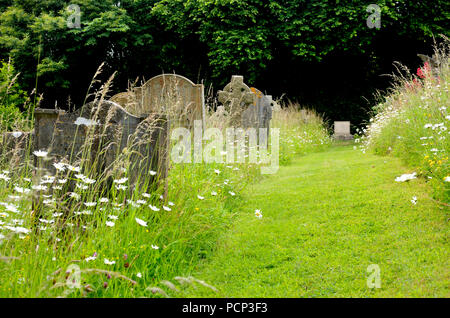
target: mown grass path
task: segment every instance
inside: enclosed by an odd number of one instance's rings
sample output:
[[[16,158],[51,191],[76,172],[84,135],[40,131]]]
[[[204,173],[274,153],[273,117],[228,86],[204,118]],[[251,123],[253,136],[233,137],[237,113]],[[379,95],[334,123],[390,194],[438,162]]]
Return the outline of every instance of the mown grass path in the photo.
[[[199,297],[383,297],[449,296],[449,209],[439,205],[429,199],[429,190],[424,180],[418,179],[403,183],[394,182],[395,177],[414,170],[406,168],[395,158],[373,156],[342,146],[332,148],[328,151],[297,158],[289,166],[281,167],[278,173],[247,189],[243,195],[245,202],[233,227],[219,240],[216,253],[200,265],[194,276],[215,286],[220,292],[215,293],[206,289],[193,289],[188,296]],[[380,269],[381,289],[371,289],[367,288],[367,267],[371,264],[377,264]],[[261,209],[264,218],[258,220],[254,214],[255,209]],[[416,195],[419,201],[414,206],[410,200]]]

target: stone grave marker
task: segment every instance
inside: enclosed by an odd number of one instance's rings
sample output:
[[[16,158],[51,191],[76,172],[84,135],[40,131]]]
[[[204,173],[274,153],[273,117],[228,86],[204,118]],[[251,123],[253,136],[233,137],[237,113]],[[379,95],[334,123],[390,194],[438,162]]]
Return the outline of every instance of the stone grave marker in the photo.
[[[109,100],[118,104],[124,108],[128,112],[133,115],[138,117],[149,113],[142,108],[142,104],[143,106],[142,100],[141,87],[136,87],[131,90],[126,92],[122,92],[112,96]]]
[[[194,120],[201,120],[205,128],[205,119],[206,113],[204,99],[204,88],[203,84],[196,84],[185,77],[174,74],[162,74],[154,77],[145,83],[140,88],[136,88],[130,92],[121,93],[113,96],[110,100],[118,103],[128,111],[136,116],[147,115],[151,113],[166,114],[170,120],[190,128],[194,126]]]
[[[231,80],[230,83],[225,86],[223,90],[218,92],[218,100],[224,107],[229,117],[230,125],[245,128],[259,128],[259,114],[257,106],[257,97],[248,86],[244,83],[243,76],[238,76],[234,75]]]
[[[34,150],[48,150],[48,157],[53,160],[43,161],[43,167],[51,174],[56,173],[53,163],[63,161],[75,165],[96,163],[94,175],[100,176],[110,169],[116,157],[120,154],[128,154],[130,163],[128,174],[130,187],[141,186],[140,178],[145,175],[149,176],[150,170],[159,172],[154,178],[164,179],[167,175],[168,142],[167,121],[163,116],[154,115],[138,117],[130,114],[116,103],[110,101],[92,102],[85,105],[80,109],[72,113],[67,113],[61,110],[35,109],[35,125]],[[38,164],[37,159],[34,164]]]
[[[251,89],[254,94],[254,105],[256,106],[257,118],[257,122],[258,128],[266,128],[269,133],[270,127],[270,121],[272,118],[272,105],[273,101],[270,95],[270,99],[266,96],[259,90],[253,87]]]
[[[353,139],[353,137],[350,132],[350,121],[335,121],[334,124],[334,138],[338,140],[349,140]]]

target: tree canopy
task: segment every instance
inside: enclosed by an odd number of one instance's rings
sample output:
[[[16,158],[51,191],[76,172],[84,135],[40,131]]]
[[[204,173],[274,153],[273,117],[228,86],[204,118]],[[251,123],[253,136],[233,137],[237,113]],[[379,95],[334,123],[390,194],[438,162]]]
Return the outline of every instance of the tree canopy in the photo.
[[[92,76],[99,65],[105,61],[105,78],[116,70],[118,75],[114,87],[115,92],[126,90],[128,81],[139,77],[147,79],[162,72],[176,72],[198,82],[203,81],[219,90],[235,74],[245,75],[245,81],[275,96],[286,95],[325,113],[329,119],[349,119],[357,123],[366,118],[374,90],[387,88],[388,79],[379,75],[392,72],[392,62],[396,59],[416,68],[420,61],[415,54],[430,52],[433,36],[448,35],[449,3],[443,0],[435,0],[432,5],[422,1],[380,0],[376,2],[381,11],[381,29],[369,28],[366,23],[370,14],[366,9],[373,1],[347,0],[158,0],[40,0],[0,0],[0,59],[12,58],[16,68],[21,74],[20,80],[24,89],[31,91],[37,85],[38,92],[44,94],[43,103],[50,108],[58,101],[58,107],[66,107],[68,99],[77,104],[83,101]],[[74,12],[67,9],[70,4],[80,6],[80,28],[70,28],[67,23]]]

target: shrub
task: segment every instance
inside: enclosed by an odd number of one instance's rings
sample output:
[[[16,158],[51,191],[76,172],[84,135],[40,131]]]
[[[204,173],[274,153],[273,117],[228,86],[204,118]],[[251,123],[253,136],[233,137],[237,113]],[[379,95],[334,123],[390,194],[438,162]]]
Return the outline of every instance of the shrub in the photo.
[[[17,79],[19,78],[19,74],[15,72],[15,69],[10,59],[8,62],[0,61],[0,127],[2,131],[7,130],[11,130],[19,126],[26,117],[21,111],[20,107],[25,105],[27,101],[27,94],[21,89]]]

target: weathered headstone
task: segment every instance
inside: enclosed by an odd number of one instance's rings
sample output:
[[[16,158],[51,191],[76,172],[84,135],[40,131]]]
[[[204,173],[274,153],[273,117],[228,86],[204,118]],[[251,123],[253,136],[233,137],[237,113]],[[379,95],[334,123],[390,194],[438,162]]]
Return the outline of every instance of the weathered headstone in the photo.
[[[201,120],[204,126],[206,113],[204,99],[204,88],[203,84],[196,84],[185,77],[174,74],[162,74],[154,77],[142,85],[142,87],[137,87],[128,92],[119,93],[110,98],[110,101],[116,102],[124,108],[130,113],[136,116],[141,116],[153,113],[166,114],[171,120],[188,127],[193,127],[195,120]]]
[[[334,124],[334,138],[338,140],[349,140],[353,139],[353,137],[350,132],[350,121],[335,121]]]
[[[262,92],[255,88],[248,87],[244,82],[242,76],[232,76],[231,82],[224,87],[223,91],[218,91],[218,98],[227,111],[229,115],[231,125],[237,125],[244,128],[265,128],[269,129],[272,116],[271,102]]]
[[[270,121],[272,118],[272,101],[270,97],[270,99],[266,96],[259,90],[253,87],[251,89],[254,94],[254,103],[256,107],[257,113],[257,122],[258,128],[266,128],[268,133],[270,127]]]
[[[53,161],[42,161],[43,168],[52,174],[56,172],[53,163],[63,161],[76,165],[91,165],[95,168],[94,175],[100,176],[113,166],[114,162],[118,156],[124,155],[130,164],[127,175],[131,186],[144,186],[140,183],[144,179],[150,180],[150,170],[157,171],[160,178],[165,178],[167,173],[167,151],[168,144],[167,121],[163,117],[156,115],[137,117],[130,114],[117,104],[110,101],[92,102],[85,105],[80,109],[72,113],[68,113],[59,110],[41,109],[35,109],[35,127],[34,150],[48,150],[48,155]]]
[[[163,74],[154,77],[145,83],[141,88],[143,105],[147,105],[142,109],[147,113],[154,113],[167,114],[171,121],[175,121],[188,127],[194,127],[194,120],[200,120],[205,127],[205,117],[204,88],[203,84],[196,84],[185,77],[174,74]]]
[[[272,112],[278,111],[282,110],[281,109],[280,105],[277,102],[273,100],[272,95],[266,95],[266,98],[268,98],[270,102],[270,104],[272,108]]]
[[[224,107],[229,117],[229,124],[232,125],[243,126],[244,128],[255,127],[256,116],[256,112],[250,107],[254,105],[254,95],[248,86],[243,82],[243,76],[232,76],[231,82],[224,87],[223,91],[218,91],[218,100]]]
[[[111,97],[109,100],[118,104],[123,107],[126,111],[135,116],[141,116],[145,115],[149,113],[149,111],[144,110],[142,106],[143,105],[142,100],[141,87],[136,87],[126,92],[119,93]]]

